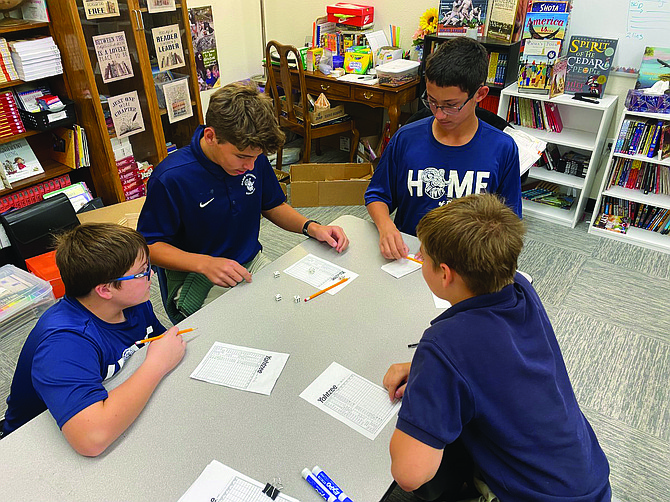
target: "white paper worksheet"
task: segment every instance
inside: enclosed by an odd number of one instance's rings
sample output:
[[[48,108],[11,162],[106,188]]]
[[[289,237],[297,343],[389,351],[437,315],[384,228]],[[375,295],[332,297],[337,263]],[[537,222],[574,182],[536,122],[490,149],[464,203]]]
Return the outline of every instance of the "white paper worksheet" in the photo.
[[[267,351],[215,342],[207,354],[190,376],[192,378],[233,388],[266,395],[270,395],[273,388],[287,361],[289,354]]]
[[[397,412],[400,406],[400,401],[392,402],[389,398],[388,392],[382,387],[377,385],[345,368],[334,361],[321,375],[300,394],[302,398],[359,432],[373,441],[379,433]]]
[[[405,258],[400,258],[384,265],[380,268],[391,275],[396,278],[400,278],[404,276],[421,268],[422,264],[412,260]],[[415,255],[409,255],[411,258],[415,258]]]
[[[355,273],[326,260],[319,258],[312,254],[308,254],[297,262],[285,269],[284,272],[320,290],[332,285],[344,278],[348,278],[350,280],[326,292],[333,295],[352,282],[359,275]]]
[[[266,502],[270,500],[263,492],[265,485],[213,459],[196,480],[181,497],[178,502]],[[299,502],[298,500],[281,493],[275,500],[285,502]]]

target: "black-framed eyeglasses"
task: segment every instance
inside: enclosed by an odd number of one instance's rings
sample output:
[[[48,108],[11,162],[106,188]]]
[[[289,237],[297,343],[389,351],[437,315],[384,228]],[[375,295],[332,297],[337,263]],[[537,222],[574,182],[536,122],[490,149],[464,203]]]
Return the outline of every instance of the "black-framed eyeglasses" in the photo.
[[[144,278],[145,277],[150,278],[151,272],[152,272],[151,268],[151,264],[149,260],[147,260],[147,269],[144,271],[140,273],[126,276],[114,279],[114,280],[110,282],[123,281],[134,279]]]
[[[423,95],[421,96],[421,100],[426,107],[430,109],[434,115],[439,109],[443,114],[450,115],[455,115],[459,113],[469,101],[473,99],[473,98],[482,86],[480,85],[473,93],[469,95],[467,99],[463,104],[459,106],[449,105],[438,105],[434,102],[429,100],[427,95],[427,91],[424,91]]]

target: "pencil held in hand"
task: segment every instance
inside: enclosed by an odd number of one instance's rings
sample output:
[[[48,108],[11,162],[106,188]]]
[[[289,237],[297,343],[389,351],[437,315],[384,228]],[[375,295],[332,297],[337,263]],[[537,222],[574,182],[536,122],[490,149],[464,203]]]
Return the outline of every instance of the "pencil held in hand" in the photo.
[[[142,344],[154,341],[159,339],[165,336],[165,334],[162,334],[157,336],[141,340],[134,342],[137,344]],[[188,328],[183,330],[177,331],[179,335],[187,333],[192,331],[196,328]]]
[[[342,284],[348,280],[349,279],[345,277],[336,283],[322,290],[321,290],[314,294],[304,300],[305,302],[309,301],[326,292]]]

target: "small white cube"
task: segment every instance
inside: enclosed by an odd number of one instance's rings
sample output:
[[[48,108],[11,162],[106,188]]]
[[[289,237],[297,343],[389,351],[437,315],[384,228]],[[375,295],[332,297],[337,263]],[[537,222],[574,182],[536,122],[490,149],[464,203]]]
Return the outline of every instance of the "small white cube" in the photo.
[[[274,278],[278,278],[280,277],[280,273],[279,271],[275,271],[274,274]]]
[[[281,294],[276,294],[275,296],[275,300],[277,301],[281,301],[282,299],[282,298]]]
[[[294,298],[294,302],[296,303],[300,303],[301,299],[301,297],[297,295],[295,295]]]

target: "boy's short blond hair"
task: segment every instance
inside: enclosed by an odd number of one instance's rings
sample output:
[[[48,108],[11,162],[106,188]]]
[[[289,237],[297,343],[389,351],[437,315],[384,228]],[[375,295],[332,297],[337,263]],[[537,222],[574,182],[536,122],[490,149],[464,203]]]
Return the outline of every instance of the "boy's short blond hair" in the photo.
[[[212,127],[219,143],[224,141],[233,145],[241,152],[249,147],[261,149],[266,153],[273,153],[283,146],[285,139],[285,135],[278,124],[272,101],[269,96],[259,93],[258,88],[251,84],[233,83],[225,86],[211,95],[205,121],[207,127]]]
[[[66,295],[77,298],[87,296],[97,285],[112,283],[117,289],[121,283],[113,280],[123,276],[134,266],[138,256],[149,257],[149,249],[143,236],[137,231],[117,224],[105,223],[84,223],[56,237],[56,263],[65,287]]]
[[[417,227],[417,235],[422,244],[423,252],[428,255],[436,267],[443,263],[447,265],[462,277],[467,287],[475,296],[499,291],[505,286],[513,282],[517,266],[518,257],[522,249],[525,226],[518,216],[495,195],[486,193],[477,195],[472,195],[452,200],[449,204],[433,209],[422,218]]]

